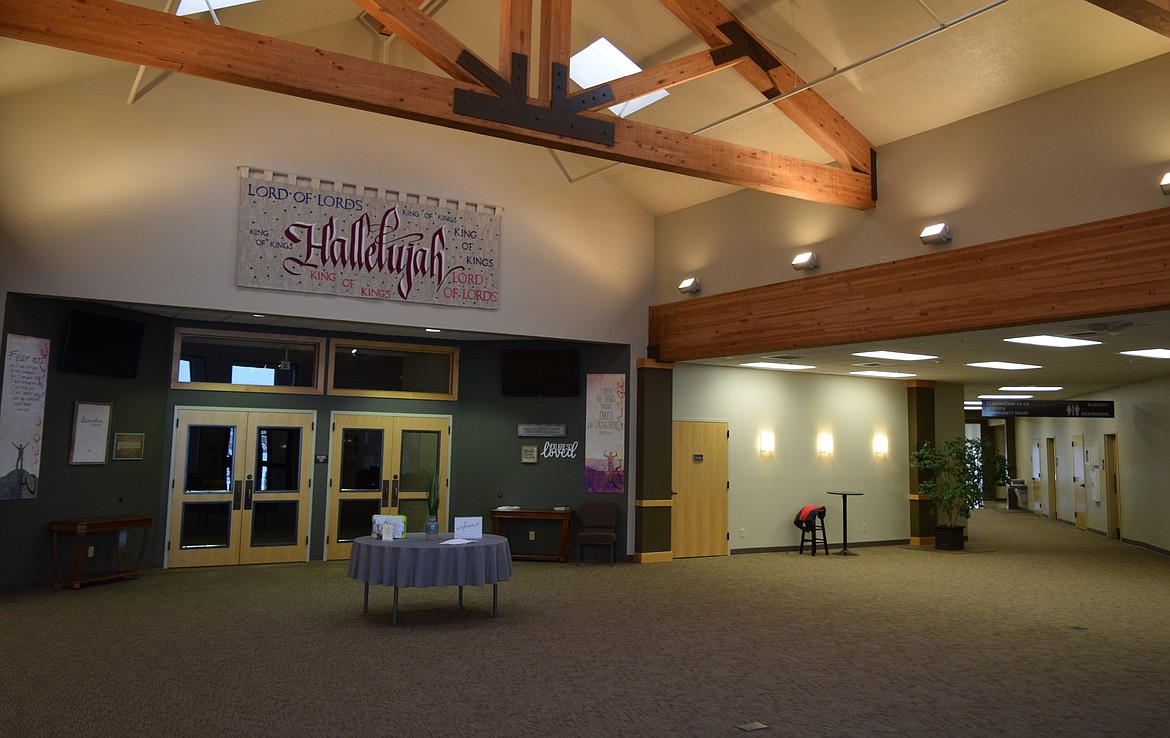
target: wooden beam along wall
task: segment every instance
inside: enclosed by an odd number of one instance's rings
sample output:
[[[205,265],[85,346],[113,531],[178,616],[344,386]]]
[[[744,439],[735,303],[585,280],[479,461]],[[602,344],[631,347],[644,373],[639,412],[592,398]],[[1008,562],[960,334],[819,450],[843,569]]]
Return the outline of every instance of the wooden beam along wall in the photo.
[[[966,247],[834,273],[650,307],[650,342],[661,361],[681,361],[739,354],[773,352],[1076,319],[1170,308],[1170,208],[976,246]]]

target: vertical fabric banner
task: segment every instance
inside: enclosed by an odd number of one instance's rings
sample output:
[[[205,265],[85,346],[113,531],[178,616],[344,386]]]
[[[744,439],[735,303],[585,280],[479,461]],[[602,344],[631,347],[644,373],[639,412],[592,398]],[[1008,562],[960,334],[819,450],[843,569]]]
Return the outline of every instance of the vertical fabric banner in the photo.
[[[37,495],[50,345],[49,339],[9,334],[5,350],[3,384],[0,390],[0,491],[0,500],[34,499]]]
[[[587,381],[586,435],[586,493],[624,493],[624,470],[626,377],[621,374],[588,374]]]

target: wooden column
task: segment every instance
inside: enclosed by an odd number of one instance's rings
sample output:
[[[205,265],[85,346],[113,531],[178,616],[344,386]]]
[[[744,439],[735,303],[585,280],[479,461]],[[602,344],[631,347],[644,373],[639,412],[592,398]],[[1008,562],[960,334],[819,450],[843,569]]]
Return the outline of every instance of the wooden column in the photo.
[[[672,519],[672,394],[673,364],[667,364],[648,359],[639,359],[636,366],[638,389],[636,443],[638,463],[636,471],[635,524],[634,561],[641,563],[673,560],[671,535]]]
[[[907,381],[908,437],[908,448],[912,451],[924,442],[935,443],[935,382],[923,380]],[[909,494],[910,540],[911,545],[934,545],[937,516],[932,509],[930,501],[917,494],[918,483],[924,474],[928,473],[911,466],[909,470]]]

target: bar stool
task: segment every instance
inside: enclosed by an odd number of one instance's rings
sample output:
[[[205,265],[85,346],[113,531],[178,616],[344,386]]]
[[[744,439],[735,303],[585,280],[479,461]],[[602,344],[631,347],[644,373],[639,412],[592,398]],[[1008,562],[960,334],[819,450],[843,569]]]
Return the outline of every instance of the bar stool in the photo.
[[[794,519],[793,524],[802,530],[799,554],[803,554],[806,539],[811,539],[813,557],[817,552],[817,533],[819,529],[825,554],[829,554],[827,542],[827,537],[824,520],[826,513],[826,507],[810,505],[802,507]]]

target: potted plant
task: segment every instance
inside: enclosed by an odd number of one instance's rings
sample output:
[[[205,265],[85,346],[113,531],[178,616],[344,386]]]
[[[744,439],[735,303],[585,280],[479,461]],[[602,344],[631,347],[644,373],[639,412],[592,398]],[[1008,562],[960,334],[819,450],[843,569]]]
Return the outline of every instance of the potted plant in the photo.
[[[432,474],[431,476],[427,500],[428,511],[429,517],[426,526],[426,534],[430,537],[438,534],[438,518],[440,506],[440,499],[438,474]]]
[[[945,515],[946,525],[936,524],[936,548],[949,549],[962,549],[965,530],[959,519],[968,519],[972,510],[981,506],[985,497],[985,485],[1006,485],[1010,479],[1007,461],[990,440],[957,437],[945,440],[940,447],[925,442],[912,453],[911,465],[927,473],[918,483],[918,493],[930,499],[934,510]]]

